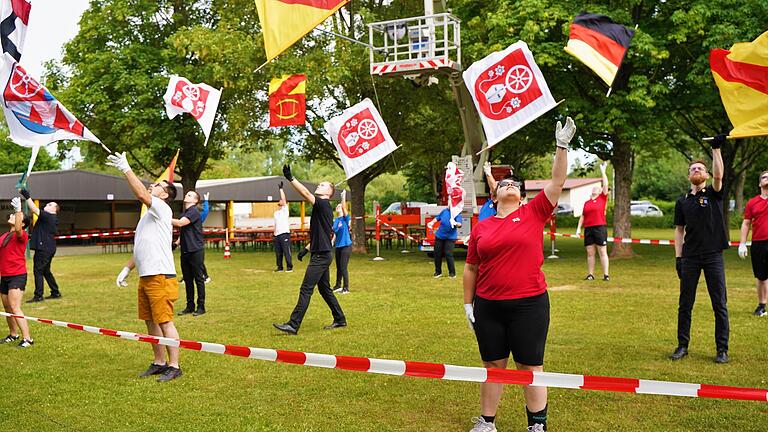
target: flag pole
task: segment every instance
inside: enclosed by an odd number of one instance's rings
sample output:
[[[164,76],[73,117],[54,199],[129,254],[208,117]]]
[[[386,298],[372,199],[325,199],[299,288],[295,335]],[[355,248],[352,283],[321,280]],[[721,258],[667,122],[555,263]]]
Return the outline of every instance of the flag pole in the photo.
[[[254,75],[256,73],[267,65],[271,62],[271,60],[267,60],[267,61],[258,67],[253,71]]]
[[[742,138],[751,138],[749,137],[738,137],[730,136],[730,135],[725,138],[729,140],[734,140]],[[705,137],[701,139],[703,140],[701,141],[711,141],[715,139],[717,137]]]
[[[606,97],[609,97],[611,94],[612,90],[612,86],[613,85],[609,86],[609,88],[607,92]]]

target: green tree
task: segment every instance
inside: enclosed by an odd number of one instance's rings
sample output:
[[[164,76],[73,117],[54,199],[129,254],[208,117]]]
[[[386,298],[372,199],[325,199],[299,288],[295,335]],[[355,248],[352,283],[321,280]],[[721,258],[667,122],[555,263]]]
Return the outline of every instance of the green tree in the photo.
[[[5,138],[0,141],[0,174],[4,174],[23,173],[27,170],[32,151],[32,149],[20,146]],[[49,152],[43,147],[39,152],[32,171],[58,170],[60,166],[59,161],[48,153]],[[4,137],[8,137],[9,133],[5,121],[0,124],[0,136]]]

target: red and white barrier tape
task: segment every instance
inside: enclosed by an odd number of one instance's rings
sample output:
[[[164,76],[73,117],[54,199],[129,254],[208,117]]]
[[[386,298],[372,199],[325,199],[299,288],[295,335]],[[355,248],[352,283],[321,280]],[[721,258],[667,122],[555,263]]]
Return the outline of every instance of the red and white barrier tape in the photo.
[[[380,223],[386,227],[393,231],[399,235],[408,239],[415,242],[419,242],[419,240],[402,231],[399,230],[393,226],[385,222],[380,220]]]
[[[675,242],[671,240],[643,239],[626,238],[616,237],[607,237],[607,242],[620,243],[645,244],[656,245],[668,245],[673,246]],[[583,235],[568,234],[555,232],[555,236],[571,238],[584,238]],[[740,242],[728,242],[732,246],[739,246]],[[552,233],[545,230],[544,235],[551,235]],[[751,246],[751,242],[747,242],[747,246]]]
[[[625,378],[527,371],[460,366],[432,363],[320,354],[174,339],[26,316],[21,316],[0,312],[2,316],[20,318],[45,324],[130,340],[218,354],[223,354],[260,360],[326,368],[390,375],[440,379],[456,381],[480,382],[562,388],[675,396],[760,401],[768,402],[768,390],[762,389]]]

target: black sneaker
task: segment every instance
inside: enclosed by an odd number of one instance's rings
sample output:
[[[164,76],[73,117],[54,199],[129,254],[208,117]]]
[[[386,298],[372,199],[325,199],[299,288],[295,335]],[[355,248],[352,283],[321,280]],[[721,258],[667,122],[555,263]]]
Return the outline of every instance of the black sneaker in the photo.
[[[340,287],[336,286],[337,287],[333,287],[332,290],[335,293],[341,293],[343,289],[344,288]]]
[[[753,314],[758,317],[760,317],[768,315],[768,313],[764,307],[760,306],[758,306],[755,310]]]
[[[34,343],[34,341],[30,339],[22,339],[20,343],[17,346],[17,348],[22,349],[27,348],[33,345]]]
[[[177,378],[182,376],[182,372],[180,368],[173,367],[171,366],[167,366],[160,376],[156,381],[159,382],[166,382]]]
[[[728,363],[729,360],[728,355],[726,351],[722,351],[718,352],[715,359],[714,358],[715,363],[722,364]]]
[[[186,307],[186,308],[178,313],[178,316],[182,316],[188,314],[193,314],[195,311],[194,307]]]
[[[675,351],[671,354],[669,358],[672,360],[679,360],[688,355],[688,351],[687,347],[678,346]]]
[[[274,270],[272,271],[276,273],[280,272],[284,272],[285,271],[281,268],[278,268]]]
[[[43,297],[34,297],[32,298],[25,303],[33,303],[45,301]]]
[[[456,274],[449,274],[449,276],[447,277],[454,279],[456,278]]]
[[[603,277],[603,281],[610,281],[610,279],[609,275],[604,275]]]
[[[5,339],[0,340],[0,344],[10,343],[19,340],[20,337],[18,335],[14,336],[9,334],[9,335],[4,338]]]
[[[206,312],[205,308],[199,308],[191,314],[194,316],[199,316],[205,314]]]
[[[436,278],[440,278],[442,275],[442,273],[434,273],[433,277]]]
[[[588,275],[583,279],[586,280],[590,281],[595,279],[593,275],[591,274]]]
[[[167,365],[160,365],[153,363],[152,362],[148,369],[138,376],[141,378],[145,378],[154,375],[159,375],[163,373],[167,367]]]
[[[53,293],[48,296],[44,298],[49,299],[57,299],[62,297],[63,296],[59,293]]]

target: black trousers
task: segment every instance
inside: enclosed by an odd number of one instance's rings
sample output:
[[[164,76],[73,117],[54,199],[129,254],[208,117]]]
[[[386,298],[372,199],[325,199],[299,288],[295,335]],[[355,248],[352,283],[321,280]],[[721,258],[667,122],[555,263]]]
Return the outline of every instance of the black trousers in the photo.
[[[195,284],[197,287],[197,307],[201,309],[205,309],[205,278],[203,269],[204,257],[204,249],[198,251],[185,253],[181,254],[181,267],[185,285],[186,293],[186,309],[195,309]]]
[[[316,284],[319,292],[332,312],[334,322],[339,323],[346,323],[346,318],[330,286],[329,268],[333,257],[331,251],[325,252],[316,252],[312,253],[300,290],[298,301],[291,315],[289,324],[296,329],[299,329],[309,305],[314,288]]]
[[[277,270],[283,270],[283,256],[285,259],[287,270],[292,270],[293,267],[291,251],[291,244],[290,233],[284,233],[273,237],[274,248],[276,257]]]
[[[447,264],[449,275],[456,275],[453,253],[455,244],[455,240],[446,240],[435,238],[434,254],[435,274],[442,274],[442,259],[445,257]]]
[[[33,270],[35,286],[34,297],[38,298],[42,298],[44,293],[44,280],[47,281],[50,288],[51,294],[55,296],[60,294],[58,285],[51,271],[51,266],[52,260],[55,255],[56,251],[35,250],[33,261],[34,265]]]
[[[727,306],[727,297],[723,256],[722,252],[708,254],[682,258],[682,272],[680,283],[680,293],[678,315],[678,346],[688,347],[690,340],[691,314],[695,301],[697,287],[702,269],[703,271],[715,318],[715,339],[717,351],[728,351],[729,327],[729,320]]]
[[[348,265],[352,251],[352,246],[350,245],[340,248],[335,248],[336,274],[336,282],[334,286],[336,288],[342,287],[348,290],[349,286],[349,280]],[[343,279],[343,285],[341,284]]]

